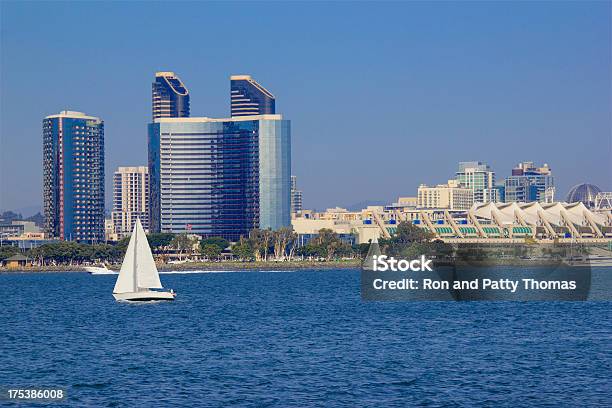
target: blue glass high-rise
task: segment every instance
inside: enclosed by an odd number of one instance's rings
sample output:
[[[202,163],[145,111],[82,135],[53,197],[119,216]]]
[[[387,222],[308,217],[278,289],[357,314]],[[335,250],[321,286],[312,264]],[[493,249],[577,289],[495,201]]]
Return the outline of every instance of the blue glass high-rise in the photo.
[[[533,162],[522,162],[512,169],[512,175],[506,178],[504,182],[506,202],[533,202],[535,201],[546,202],[554,192],[555,186],[551,168],[546,163],[541,167],[536,167]]]
[[[275,114],[275,97],[267,90],[248,75],[235,75],[230,77],[231,87],[231,117],[241,116],[262,115]]]
[[[45,224],[45,230],[51,237],[88,243],[104,242],[104,122],[99,118],[72,111],[64,111],[59,114],[48,116],[43,120],[43,193]]]
[[[247,235],[254,228],[275,230],[281,227],[290,225],[290,184],[291,152],[290,121],[282,119],[281,115],[264,115],[227,119],[193,118],[162,118],[149,125],[150,229],[155,232],[190,232],[206,236],[220,236],[233,241]]]
[[[155,80],[152,85],[152,111],[153,119],[164,117],[190,117],[190,100],[189,91],[177,75],[173,72],[157,72]]]

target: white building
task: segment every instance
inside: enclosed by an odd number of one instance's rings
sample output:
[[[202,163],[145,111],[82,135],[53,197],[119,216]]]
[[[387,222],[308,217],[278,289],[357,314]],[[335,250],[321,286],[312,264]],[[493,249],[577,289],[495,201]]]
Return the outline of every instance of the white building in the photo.
[[[472,189],[465,187],[455,180],[449,180],[447,184],[443,184],[435,186],[420,185],[418,189],[417,200],[417,207],[420,208],[446,209],[453,210],[467,210],[473,205],[473,193]]]
[[[114,231],[120,239],[131,234],[136,219],[140,218],[143,227],[148,233],[149,225],[149,217],[148,213],[149,203],[149,178],[148,167],[142,166],[137,167],[121,167],[114,173],[113,186],[113,206],[112,219],[114,227]]]

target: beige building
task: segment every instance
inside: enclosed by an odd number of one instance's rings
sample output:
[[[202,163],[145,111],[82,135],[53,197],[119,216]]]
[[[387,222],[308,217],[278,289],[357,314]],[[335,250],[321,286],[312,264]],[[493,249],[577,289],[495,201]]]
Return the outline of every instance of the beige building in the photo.
[[[472,189],[464,187],[455,180],[449,180],[447,184],[443,184],[435,186],[420,185],[418,189],[417,204],[417,208],[430,208],[456,210],[467,210],[473,205],[473,193]]]
[[[113,220],[111,219],[106,218],[105,221],[105,241],[118,241],[119,239],[118,234],[115,233],[115,226]]]
[[[121,167],[114,173],[113,188],[113,206],[112,219],[114,227],[114,232],[120,239],[131,234],[136,219],[140,218],[143,227],[148,233],[149,225],[149,217],[148,213],[149,205],[149,180],[148,167],[142,166],[137,167]]]
[[[329,229],[340,235],[354,235],[356,244],[366,243],[373,239],[381,236],[379,226],[372,224],[364,224],[361,219],[350,220],[344,219],[310,219],[301,217],[292,219],[292,226],[294,231],[298,236],[309,235],[317,235],[321,229]]]
[[[417,197],[399,197],[397,202],[396,205],[404,207],[416,207],[418,203],[418,201]]]

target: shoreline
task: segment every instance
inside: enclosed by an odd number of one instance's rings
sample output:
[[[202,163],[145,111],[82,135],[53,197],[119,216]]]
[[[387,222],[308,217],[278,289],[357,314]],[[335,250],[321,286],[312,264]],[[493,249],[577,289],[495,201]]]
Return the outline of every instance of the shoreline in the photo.
[[[318,270],[343,269],[360,269],[362,260],[358,259],[331,261],[269,261],[249,262],[231,261],[209,262],[193,262],[178,264],[157,264],[158,272],[191,271],[258,271],[262,270],[279,271]],[[453,265],[460,267],[475,267],[479,268],[486,267],[557,267],[562,265],[569,266],[578,266],[557,261],[543,260],[498,260],[474,260],[468,261],[464,260]],[[49,266],[31,266],[15,268],[0,267],[0,273],[36,273],[59,272],[70,272],[87,273],[85,265],[59,265]],[[113,271],[118,272],[122,264],[112,264],[107,266]],[[591,265],[587,264],[581,266],[609,266],[607,265]],[[436,266],[448,266],[444,264],[436,264]]]
[[[159,272],[176,271],[193,271],[197,270],[208,271],[252,271],[265,269],[266,270],[291,270],[314,269],[322,270],[333,269],[351,269],[360,268],[361,264],[361,260],[356,259],[352,260],[332,261],[292,261],[276,262],[272,261],[250,262],[229,261],[215,262],[192,262],[180,264],[165,264],[157,265]],[[58,272],[85,272],[85,266],[81,265],[59,265],[55,266],[35,266],[21,267],[12,269],[4,267],[0,267],[0,273],[18,273],[31,272],[35,273]],[[122,265],[118,264],[113,264],[108,267],[114,271],[119,271]]]

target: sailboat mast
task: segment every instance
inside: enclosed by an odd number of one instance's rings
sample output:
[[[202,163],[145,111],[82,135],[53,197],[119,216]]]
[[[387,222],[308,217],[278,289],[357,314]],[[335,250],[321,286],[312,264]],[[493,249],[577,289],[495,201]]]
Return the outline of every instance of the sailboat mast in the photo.
[[[137,252],[138,226],[136,225],[134,229],[134,242],[133,271],[134,287],[134,291],[137,292],[138,290],[137,268]],[[137,223],[139,222],[137,218]]]

